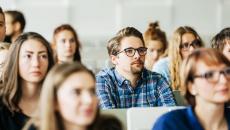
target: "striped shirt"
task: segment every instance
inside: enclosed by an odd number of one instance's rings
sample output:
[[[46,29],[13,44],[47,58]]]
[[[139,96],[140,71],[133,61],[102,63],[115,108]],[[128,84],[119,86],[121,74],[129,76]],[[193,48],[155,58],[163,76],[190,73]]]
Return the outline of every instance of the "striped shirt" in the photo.
[[[99,72],[96,76],[96,89],[97,95],[100,101],[100,106],[102,109],[119,108],[141,107],[164,106],[175,106],[175,101],[170,87],[168,83],[165,78],[161,75],[155,72],[152,72],[145,69],[142,71],[140,79],[137,81],[137,85],[136,87],[132,87],[130,81],[127,80],[117,72],[115,68],[108,68],[110,69],[105,69]]]

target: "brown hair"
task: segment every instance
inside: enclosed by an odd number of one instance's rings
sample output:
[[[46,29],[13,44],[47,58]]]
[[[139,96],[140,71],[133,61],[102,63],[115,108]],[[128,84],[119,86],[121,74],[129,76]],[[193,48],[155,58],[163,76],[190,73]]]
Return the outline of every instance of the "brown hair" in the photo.
[[[181,84],[182,89],[184,94],[187,101],[190,105],[194,106],[196,105],[195,100],[195,96],[190,93],[188,89],[189,85],[189,83],[193,83],[194,79],[194,75],[196,71],[197,66],[197,62],[201,62],[200,61],[204,63],[208,66],[213,66],[213,65],[217,66],[221,64],[225,64],[226,66],[230,67],[230,61],[219,51],[214,49],[208,48],[200,48],[202,49],[198,49],[193,52],[184,60],[182,65],[180,74]]]
[[[171,42],[169,45],[168,56],[169,54],[169,69],[171,81],[171,86],[173,90],[179,90],[180,88],[180,80],[178,76],[179,74],[180,66],[182,62],[182,57],[180,51],[180,46],[182,43],[182,36],[186,33],[190,33],[194,35],[196,39],[200,41],[202,47],[203,45],[203,44],[202,40],[198,34],[192,27],[186,26],[182,26],[178,28],[177,28],[172,37]]]
[[[51,44],[53,49],[55,53],[55,60],[59,60],[57,59],[56,48],[56,35],[62,31],[67,30],[71,32],[73,34],[75,42],[76,42],[76,48],[74,56],[74,61],[78,61],[81,62],[81,57],[80,52],[81,44],[78,38],[78,36],[75,30],[71,25],[67,24],[63,24],[55,28],[53,35],[53,42]]]
[[[26,23],[26,22],[25,18],[22,12],[15,10],[9,10],[4,12],[5,14],[9,14],[12,18],[12,22],[14,23],[19,22],[21,26],[20,30],[22,33],[25,27]]]
[[[39,41],[46,47],[48,55],[48,70],[46,71],[49,71],[54,64],[53,56],[52,54],[52,50],[47,40],[40,35],[40,34],[33,32],[27,32],[29,33],[25,33],[19,36],[15,42],[10,45],[10,50],[9,48],[8,56],[6,59],[3,69],[2,79],[2,83],[0,85],[0,94],[2,97],[3,102],[6,107],[12,112],[17,111],[21,111],[18,105],[20,99],[22,95],[22,86],[20,86],[19,70],[18,66],[19,58],[19,54],[22,44],[26,41],[30,39],[38,40]]]
[[[145,45],[147,46],[148,45],[148,41],[155,40],[161,41],[161,42],[163,46],[163,51],[164,53],[166,49],[168,44],[165,32],[161,30],[159,24],[157,20],[156,22],[150,23],[147,30],[145,31],[144,36]]]
[[[31,125],[33,126],[34,125],[40,129],[38,130],[62,130],[64,129],[64,125],[60,114],[55,108],[57,100],[57,92],[60,87],[61,84],[71,75],[75,73],[84,72],[85,72],[91,75],[91,76],[95,81],[95,77],[92,71],[88,69],[79,62],[73,62],[75,63],[70,63],[56,64],[51,70],[48,74],[43,84],[43,88],[41,94],[39,113],[37,114],[38,118],[31,119],[27,124],[25,129],[28,129]],[[92,130],[99,115],[99,108],[97,112],[96,118],[93,123],[89,126],[89,130]]]
[[[224,47],[226,44],[226,40],[230,40],[230,28],[228,27],[229,28],[225,28],[222,30],[212,38],[211,42],[212,42],[211,46],[213,46],[211,47],[217,49],[222,52],[224,48]]]
[[[124,28],[119,31],[118,32],[115,37],[114,37],[108,41],[107,50],[108,50],[108,54],[111,55],[117,55],[118,51],[119,53],[120,48],[120,44],[121,40],[125,37],[128,37],[133,36],[139,38],[143,43],[144,45],[144,40],[141,32],[136,29],[133,27],[127,27],[125,28]]]

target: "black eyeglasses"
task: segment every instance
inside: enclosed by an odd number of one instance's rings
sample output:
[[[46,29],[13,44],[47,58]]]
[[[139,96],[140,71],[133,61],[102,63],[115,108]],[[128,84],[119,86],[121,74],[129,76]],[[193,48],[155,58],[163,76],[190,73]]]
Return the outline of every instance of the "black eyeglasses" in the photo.
[[[226,77],[224,78],[230,79],[230,67],[228,67],[224,69],[219,71],[209,71],[203,74],[199,75],[195,75],[194,78],[204,78],[208,81],[212,83],[217,83],[219,80],[221,74],[222,74]]]
[[[141,47],[134,49],[136,48],[129,47],[131,48],[125,48],[125,49],[121,51],[116,53],[117,56],[119,53],[125,52],[125,54],[129,57],[133,57],[134,56],[136,51],[137,51],[140,56],[142,56],[146,55],[147,51],[147,48],[145,47]]]
[[[181,48],[179,49],[188,50],[190,47],[191,46],[194,48],[200,48],[202,45],[200,40],[196,39],[197,40],[193,40],[191,43],[185,42],[187,43],[182,43],[179,47]]]

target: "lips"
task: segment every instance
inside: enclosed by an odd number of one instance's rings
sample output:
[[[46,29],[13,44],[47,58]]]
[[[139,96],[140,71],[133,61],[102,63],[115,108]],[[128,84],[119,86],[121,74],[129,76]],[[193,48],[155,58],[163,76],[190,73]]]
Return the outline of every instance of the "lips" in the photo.
[[[40,71],[33,71],[29,73],[33,74],[31,75],[38,76],[42,74]]]
[[[136,64],[141,64],[139,65],[145,64],[141,61],[136,61],[131,63],[133,64],[131,65]]]

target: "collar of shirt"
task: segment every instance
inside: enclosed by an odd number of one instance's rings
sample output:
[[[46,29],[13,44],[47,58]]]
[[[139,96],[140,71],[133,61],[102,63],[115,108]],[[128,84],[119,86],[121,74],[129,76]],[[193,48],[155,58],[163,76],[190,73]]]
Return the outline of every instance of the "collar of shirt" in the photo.
[[[125,81],[129,81],[121,75],[120,75],[118,71],[114,68],[114,77],[115,77],[119,87],[123,87],[122,86]],[[146,73],[147,73],[145,68],[144,68],[141,73],[141,77],[140,78],[137,82],[138,85],[140,81],[141,83],[144,79],[145,81]]]

